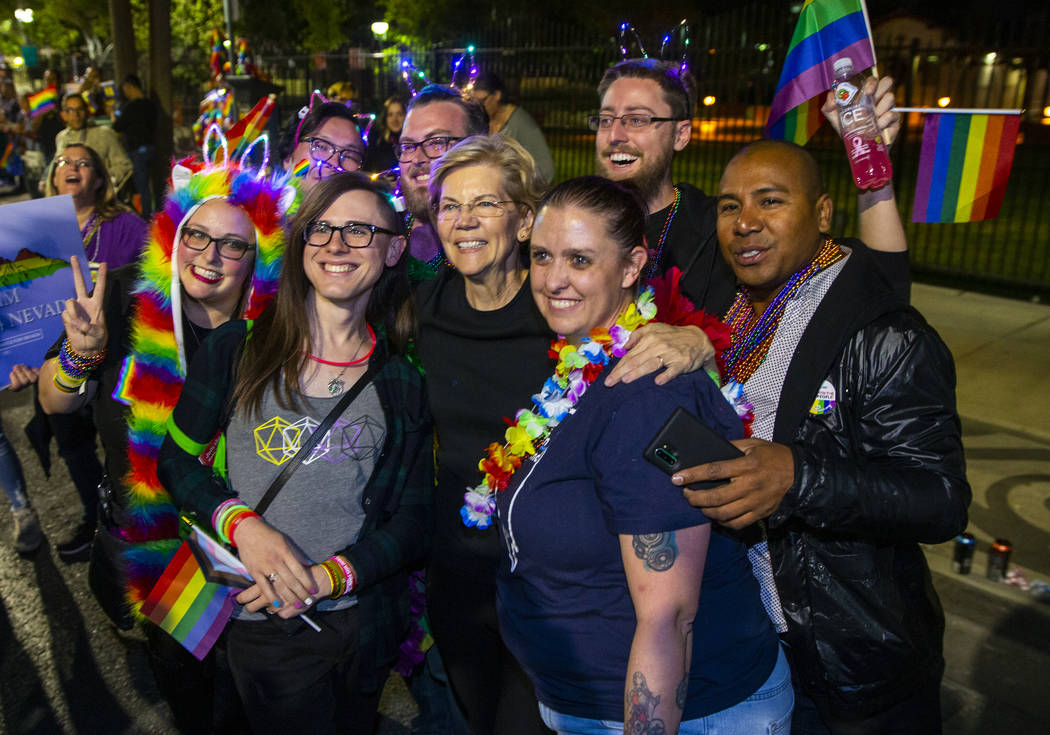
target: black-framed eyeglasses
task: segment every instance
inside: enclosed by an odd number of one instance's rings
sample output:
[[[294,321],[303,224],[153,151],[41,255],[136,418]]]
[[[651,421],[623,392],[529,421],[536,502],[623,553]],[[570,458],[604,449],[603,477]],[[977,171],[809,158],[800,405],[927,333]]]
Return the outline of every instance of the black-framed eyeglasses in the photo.
[[[220,256],[229,260],[240,260],[255,247],[252,244],[236,238],[213,238],[209,234],[191,227],[183,227],[181,238],[182,244],[193,250],[200,251],[206,250],[211,243],[215,243]]]
[[[433,136],[418,142],[399,142],[396,147],[399,162],[421,148],[425,156],[431,160],[444,154],[454,144],[465,139],[463,137],[447,136]]]
[[[56,168],[67,166],[75,167],[78,171],[84,169],[94,169],[94,165],[91,160],[86,158],[80,159],[70,159],[63,157],[58,157],[56,160]]]
[[[440,221],[454,220],[462,214],[464,210],[469,214],[484,218],[490,218],[502,216],[508,210],[506,205],[515,204],[514,200],[498,200],[487,198],[482,198],[471,202],[463,203],[452,201],[442,201],[434,205],[435,217]]]
[[[329,163],[333,157],[337,156],[336,166],[344,171],[355,171],[361,168],[364,155],[359,148],[338,148],[330,141],[317,137],[309,137],[302,140],[309,143],[311,158],[315,161]]]
[[[593,115],[588,118],[588,126],[592,131],[611,130],[616,120],[621,120],[625,128],[629,130],[643,130],[656,123],[665,122],[678,122],[686,118],[664,117],[659,117],[641,113],[627,113],[619,116],[605,115]]]
[[[351,248],[366,248],[370,246],[376,232],[396,236],[400,233],[372,224],[351,222],[338,226],[322,221],[318,221],[309,224],[304,233],[304,240],[309,246],[320,247],[326,246],[331,240],[334,232],[339,231],[344,244]]]
[[[84,106],[66,106],[62,108],[62,112],[69,114],[78,113],[86,113],[88,109]]]

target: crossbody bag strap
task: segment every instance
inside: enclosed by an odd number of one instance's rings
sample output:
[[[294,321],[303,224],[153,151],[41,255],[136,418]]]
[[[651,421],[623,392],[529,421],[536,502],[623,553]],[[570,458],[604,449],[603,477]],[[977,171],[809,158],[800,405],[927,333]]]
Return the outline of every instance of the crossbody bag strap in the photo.
[[[353,400],[383,367],[385,360],[381,360],[372,364],[366,372],[341,398],[307,440],[274,480],[264,496],[255,509],[256,514],[263,515],[292,474],[328,432],[336,420],[346,409]]]

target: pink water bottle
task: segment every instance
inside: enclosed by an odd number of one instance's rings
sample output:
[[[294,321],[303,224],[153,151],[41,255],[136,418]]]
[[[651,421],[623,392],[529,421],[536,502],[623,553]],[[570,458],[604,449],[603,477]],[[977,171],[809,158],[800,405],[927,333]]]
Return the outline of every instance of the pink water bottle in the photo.
[[[834,96],[839,110],[842,136],[844,140],[855,184],[859,189],[877,189],[887,184],[892,176],[892,169],[881,131],[878,126],[872,101],[863,90],[864,78],[862,74],[855,74],[852,59],[845,57],[834,62]]]

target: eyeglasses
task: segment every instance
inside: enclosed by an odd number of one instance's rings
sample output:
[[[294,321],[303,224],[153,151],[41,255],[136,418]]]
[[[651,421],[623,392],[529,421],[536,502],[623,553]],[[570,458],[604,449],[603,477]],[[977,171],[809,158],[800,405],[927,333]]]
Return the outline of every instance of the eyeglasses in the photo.
[[[78,171],[84,169],[94,169],[93,162],[89,159],[69,159],[62,157],[56,158],[56,168],[60,168],[66,166],[71,166],[77,169]]]
[[[216,243],[217,251],[221,257],[231,260],[239,260],[255,246],[237,238],[214,238],[202,231],[185,226],[182,231],[181,242],[187,247],[196,251],[205,251],[212,243]]]
[[[309,143],[311,158],[316,161],[328,163],[338,153],[337,166],[344,171],[356,171],[362,166],[363,154],[359,148],[338,148],[331,142],[319,137],[308,137],[303,140]]]
[[[67,106],[62,108],[62,112],[69,114],[80,113],[86,113],[87,111],[86,107],[82,106]]]
[[[366,248],[370,246],[377,232],[397,237],[397,232],[376,225],[365,223],[349,222],[341,226],[336,226],[323,221],[318,221],[310,224],[304,233],[304,240],[309,246],[320,247],[326,246],[331,240],[334,232],[339,231],[344,244],[351,248]]]
[[[512,200],[479,199],[472,202],[462,203],[451,201],[444,201],[434,205],[434,210],[439,221],[453,220],[460,216],[464,208],[468,214],[472,214],[482,218],[492,218],[502,216],[507,209],[506,205],[516,203]]]
[[[619,116],[603,115],[593,115],[588,118],[588,127],[594,131],[602,130],[604,131],[611,130],[616,120],[621,120],[625,128],[629,130],[641,130],[647,128],[655,123],[671,121],[675,122],[684,120],[686,118],[658,117],[640,113],[628,113]]]
[[[436,158],[444,154],[454,144],[464,139],[463,137],[443,136],[434,136],[419,142],[399,142],[396,147],[398,155],[398,160],[404,160],[408,156],[421,147],[425,156],[430,159]]]

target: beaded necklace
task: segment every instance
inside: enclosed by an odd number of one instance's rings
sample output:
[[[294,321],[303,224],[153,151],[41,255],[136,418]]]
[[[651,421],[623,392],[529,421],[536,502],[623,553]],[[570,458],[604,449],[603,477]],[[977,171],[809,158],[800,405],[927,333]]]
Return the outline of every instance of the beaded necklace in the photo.
[[[99,213],[96,209],[85,224],[80,233],[82,238],[84,247],[87,252],[86,256],[89,262],[95,262],[97,258],[100,247],[100,239],[99,231],[101,226]],[[93,240],[95,245],[93,251],[88,251],[89,245]]]
[[[681,191],[676,185],[674,188],[675,196],[668,215],[657,243],[656,252],[647,265],[644,277],[644,282],[646,283],[653,278],[656,274],[666,239],[671,225],[676,215],[681,199]]]
[[[625,346],[634,330],[655,318],[657,309],[652,288],[647,286],[638,299],[624,310],[610,329],[596,328],[576,347],[561,337],[551,343],[550,354],[558,359],[554,374],[547,379],[540,393],[533,395],[531,408],[518,410],[515,420],[505,432],[506,444],[491,443],[486,456],[478,464],[484,475],[482,482],[465,493],[460,517],[466,526],[484,529],[490,526],[496,509],[495,492],[506,490],[512,477],[525,458],[542,453],[554,429],[574,408],[587,389],[597,378],[612,357],[622,357],[627,351]]]
[[[813,259],[802,269],[792,275],[763,313],[761,318],[756,318],[750,298],[745,287],[740,289],[724,320],[731,327],[733,344],[724,354],[725,369],[722,378],[722,384],[745,383],[764,361],[786,307],[787,302],[795,296],[803,284],[821,271],[844,257],[842,251],[831,238],[825,236],[825,241]]]
[[[443,249],[439,247],[438,252],[429,260],[425,263],[430,270],[437,271],[443,265],[454,268],[450,262],[446,257]],[[414,216],[410,213],[405,213],[405,221],[406,231],[411,235],[412,229],[414,222]]]

